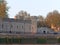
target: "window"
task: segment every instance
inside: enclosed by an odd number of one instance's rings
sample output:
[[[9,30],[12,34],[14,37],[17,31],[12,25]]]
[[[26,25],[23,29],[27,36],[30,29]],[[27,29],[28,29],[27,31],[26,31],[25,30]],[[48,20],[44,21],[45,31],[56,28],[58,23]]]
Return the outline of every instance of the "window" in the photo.
[[[2,27],[3,29],[3,25],[2,23]]]
[[[18,29],[18,26],[17,27]]]
[[[11,29],[13,27],[12,23],[11,25]]]
[[[10,30],[9,33],[12,33]]]
[[[23,30],[23,25],[22,28]]]
[[[33,30],[33,27],[32,28]]]
[[[29,26],[29,30],[31,30],[31,26]]]

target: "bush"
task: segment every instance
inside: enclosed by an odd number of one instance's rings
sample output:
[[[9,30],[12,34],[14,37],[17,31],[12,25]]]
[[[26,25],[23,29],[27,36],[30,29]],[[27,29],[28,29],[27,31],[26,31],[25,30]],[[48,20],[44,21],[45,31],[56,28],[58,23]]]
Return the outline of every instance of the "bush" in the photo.
[[[58,38],[58,43],[60,43],[60,38]]]
[[[42,38],[38,38],[37,40],[37,44],[44,44],[48,41],[46,39]]]
[[[0,38],[0,44],[45,44],[47,40],[43,38]]]

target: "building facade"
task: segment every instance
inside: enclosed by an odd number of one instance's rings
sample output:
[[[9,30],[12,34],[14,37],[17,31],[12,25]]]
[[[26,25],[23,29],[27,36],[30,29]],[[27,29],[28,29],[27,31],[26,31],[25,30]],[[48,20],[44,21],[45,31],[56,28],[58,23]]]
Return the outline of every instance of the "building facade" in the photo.
[[[4,20],[0,20],[0,32],[7,32],[7,33],[32,33],[32,30],[34,30],[34,28],[32,27],[32,21],[31,20],[20,20],[20,19],[4,19]],[[33,25],[34,27],[37,28],[37,27],[35,27],[35,25]],[[38,25],[36,24],[36,25]],[[36,30],[36,29],[35,29]]]
[[[47,27],[41,27],[37,29],[37,33],[44,34],[51,34],[55,33],[53,30]]]

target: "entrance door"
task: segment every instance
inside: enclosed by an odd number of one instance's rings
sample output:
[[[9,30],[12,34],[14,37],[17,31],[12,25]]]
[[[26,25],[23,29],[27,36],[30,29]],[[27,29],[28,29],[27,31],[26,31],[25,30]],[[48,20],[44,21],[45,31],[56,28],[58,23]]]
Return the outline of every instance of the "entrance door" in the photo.
[[[47,31],[43,31],[44,35],[46,32]]]

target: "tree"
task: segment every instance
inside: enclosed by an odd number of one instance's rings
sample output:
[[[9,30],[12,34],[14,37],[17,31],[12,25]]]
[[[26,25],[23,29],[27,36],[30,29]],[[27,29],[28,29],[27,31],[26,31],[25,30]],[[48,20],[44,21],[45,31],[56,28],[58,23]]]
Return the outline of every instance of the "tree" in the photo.
[[[28,17],[30,17],[30,13],[29,15],[25,10],[24,12],[23,10],[19,12],[15,17],[15,19],[24,19]]]
[[[38,16],[37,27],[44,27],[45,25],[45,20],[43,16]]]
[[[52,11],[54,12],[49,12],[46,18],[46,22],[49,27],[51,27],[53,25],[55,27],[60,27],[60,13],[56,10]]]
[[[0,18],[8,18],[7,12],[8,10],[8,8],[6,4],[7,4],[5,0],[1,0],[0,3]]]
[[[44,17],[42,16],[38,16],[38,20],[40,21],[44,21]]]

